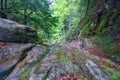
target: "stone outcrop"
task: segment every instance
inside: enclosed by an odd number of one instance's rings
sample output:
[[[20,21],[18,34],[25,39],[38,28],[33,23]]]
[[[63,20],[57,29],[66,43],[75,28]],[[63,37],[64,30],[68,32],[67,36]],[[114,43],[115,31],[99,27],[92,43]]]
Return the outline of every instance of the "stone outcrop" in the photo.
[[[34,44],[26,43],[28,44],[24,44],[10,43],[6,43],[4,46],[0,47],[0,80],[4,80],[7,75],[11,73],[12,69],[20,62],[21,59],[22,61],[22,58],[26,57],[25,52],[29,51],[29,47],[30,49],[33,45]]]
[[[112,66],[107,66],[106,64],[98,62],[101,60],[104,61],[109,64],[111,65],[115,65],[116,66],[120,69],[120,67],[111,61],[107,59],[98,57],[98,56],[93,55],[88,52],[83,50],[79,50],[75,48],[73,48],[68,45],[60,45],[56,44],[49,47],[44,46],[40,45],[37,45],[30,50],[30,51],[26,53],[27,55],[22,61],[18,63],[11,73],[5,80],[19,80],[17,79],[24,80],[58,80],[62,80],[65,76],[64,75],[72,75],[78,77],[78,80],[117,80],[117,79],[119,80],[119,70],[117,70],[111,67]],[[66,80],[68,79],[67,76],[66,76]],[[116,78],[112,77],[115,76],[116,76]],[[64,77],[60,77],[63,76],[64,76]],[[71,77],[72,79],[72,76]]]
[[[32,28],[27,26],[18,24],[10,20],[2,19],[0,17],[0,41],[7,42],[14,42],[25,43],[29,42],[30,43],[35,42],[37,39],[37,35],[36,31]]]

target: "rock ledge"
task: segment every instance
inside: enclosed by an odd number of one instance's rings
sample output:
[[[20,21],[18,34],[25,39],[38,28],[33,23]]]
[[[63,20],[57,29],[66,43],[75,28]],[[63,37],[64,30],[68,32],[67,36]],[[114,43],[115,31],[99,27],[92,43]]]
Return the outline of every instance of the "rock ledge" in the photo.
[[[17,23],[10,20],[2,19],[0,17],[0,41],[3,42],[12,42],[27,43],[31,43],[36,41],[37,39],[37,35],[36,31],[32,28],[28,26],[24,25],[17,24]]]

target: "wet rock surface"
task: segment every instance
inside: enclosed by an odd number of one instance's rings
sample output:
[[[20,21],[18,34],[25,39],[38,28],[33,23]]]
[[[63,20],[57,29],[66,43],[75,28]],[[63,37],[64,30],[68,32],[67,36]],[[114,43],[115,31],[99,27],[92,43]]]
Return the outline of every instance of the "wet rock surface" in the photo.
[[[12,70],[11,68],[15,68],[13,67],[18,63],[20,58],[22,58],[20,57],[24,55],[22,55],[24,50],[32,46],[34,44],[27,43],[29,44],[23,44],[11,43],[7,43],[7,44],[1,47],[0,48],[0,55],[1,53],[0,58],[0,79],[3,80],[4,80],[4,76],[5,76],[10,73],[8,72]]]
[[[46,46],[41,45],[37,45],[30,50],[30,51],[26,53],[27,55],[24,59],[17,64],[13,70],[8,76],[5,80],[48,80],[59,80],[63,78],[63,75],[66,80],[70,78],[72,79],[69,80],[73,79],[73,77],[78,80],[119,80],[120,75],[119,68],[120,70],[120,66],[116,64],[108,59],[102,58],[91,54],[90,55],[88,51],[82,50],[72,47],[68,46],[70,45],[60,44],[56,44],[48,47]],[[113,65],[118,67],[118,71],[116,68],[109,66],[108,65],[108,64]],[[102,61],[104,61],[107,63],[102,63]],[[101,63],[99,62],[100,60],[101,62]],[[69,78],[67,78],[68,76]]]
[[[18,24],[10,20],[2,19],[0,17],[0,41],[7,42],[20,42],[18,43],[24,42],[22,43],[30,42],[28,43],[35,42],[37,39],[37,35],[36,31],[32,28],[27,26]]]

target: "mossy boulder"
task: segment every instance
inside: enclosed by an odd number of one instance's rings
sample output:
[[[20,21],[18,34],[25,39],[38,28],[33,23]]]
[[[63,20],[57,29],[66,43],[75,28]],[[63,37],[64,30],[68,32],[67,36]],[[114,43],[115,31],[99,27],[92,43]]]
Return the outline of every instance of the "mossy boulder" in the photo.
[[[17,24],[17,23],[10,20],[2,19],[0,17],[0,41],[5,42],[14,42],[25,43],[29,43],[27,42],[31,43],[35,42],[38,38],[37,37],[37,32],[32,28],[28,26],[24,25]]]

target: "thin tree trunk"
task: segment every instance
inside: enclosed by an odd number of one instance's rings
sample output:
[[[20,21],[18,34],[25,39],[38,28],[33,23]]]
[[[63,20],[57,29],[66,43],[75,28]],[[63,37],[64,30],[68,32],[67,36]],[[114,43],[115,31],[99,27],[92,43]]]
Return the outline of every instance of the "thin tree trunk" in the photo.
[[[70,13],[69,19],[69,23],[68,27],[69,29],[67,30],[70,30],[71,26],[71,22],[72,16]]]
[[[5,0],[5,9],[7,9],[7,0]]]
[[[24,9],[24,23],[26,26],[27,22],[27,9]]]
[[[3,1],[5,0],[1,0],[1,16],[0,14],[1,18],[7,18],[7,16],[5,12],[5,8],[7,7],[7,0]],[[5,3],[5,4],[4,5],[4,3]]]
[[[3,10],[3,0],[1,0],[1,10]]]

